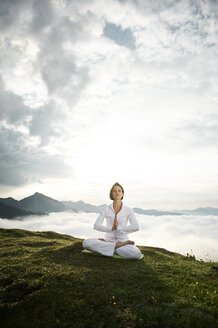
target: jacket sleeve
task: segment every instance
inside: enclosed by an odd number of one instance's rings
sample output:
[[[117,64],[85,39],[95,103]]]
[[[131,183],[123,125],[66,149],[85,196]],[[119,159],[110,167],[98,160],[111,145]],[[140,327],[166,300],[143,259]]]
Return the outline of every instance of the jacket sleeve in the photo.
[[[125,227],[119,227],[118,225],[117,231],[119,231],[121,233],[130,233],[135,232],[139,230],[139,225],[134,213],[134,212],[131,208],[129,214],[128,219],[130,223],[131,224]]]
[[[112,231],[112,227],[110,227],[103,225],[103,222],[105,218],[105,213],[106,207],[102,209],[99,214],[98,218],[97,218],[95,223],[94,224],[94,230],[105,232],[110,232]]]

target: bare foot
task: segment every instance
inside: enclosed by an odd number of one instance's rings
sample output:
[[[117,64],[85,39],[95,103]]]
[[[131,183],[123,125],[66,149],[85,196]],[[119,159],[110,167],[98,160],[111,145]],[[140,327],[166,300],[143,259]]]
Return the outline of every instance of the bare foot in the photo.
[[[136,243],[134,241],[128,240],[128,242],[127,240],[128,244],[130,244],[134,245]]]
[[[106,241],[106,240],[102,238],[97,238],[102,241]]]
[[[119,241],[116,243],[115,248],[118,248],[124,246],[128,244],[130,244],[134,245],[136,243],[134,241],[128,240],[124,242],[119,242]]]

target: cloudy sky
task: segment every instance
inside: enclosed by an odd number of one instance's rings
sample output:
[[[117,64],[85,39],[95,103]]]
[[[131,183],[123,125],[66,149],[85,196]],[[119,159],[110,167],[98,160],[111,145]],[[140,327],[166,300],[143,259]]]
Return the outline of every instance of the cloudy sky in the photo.
[[[108,194],[113,183],[117,181],[123,185],[125,192],[125,203],[133,207],[165,209],[185,209],[206,206],[218,207],[218,95],[217,91],[218,73],[218,3],[212,0],[155,0],[151,1],[135,0],[1,0],[0,7],[0,196],[21,199],[37,191],[60,200],[83,200],[97,205],[110,202]]]

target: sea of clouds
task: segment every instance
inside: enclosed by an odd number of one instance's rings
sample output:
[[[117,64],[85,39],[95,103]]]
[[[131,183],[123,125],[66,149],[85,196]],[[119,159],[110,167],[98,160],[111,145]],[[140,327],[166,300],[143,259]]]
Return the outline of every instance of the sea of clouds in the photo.
[[[201,259],[205,261],[218,261],[218,216],[190,216],[185,215],[179,216],[151,216],[135,214],[140,226],[140,231],[128,235],[130,239],[135,241],[136,245],[159,247],[185,255],[195,255],[197,259]],[[87,213],[81,212],[77,213],[69,212],[61,212],[57,213],[52,213],[48,216],[32,216],[10,220],[4,219],[0,219],[0,228],[15,229],[15,228],[36,231],[53,231],[69,235],[80,238],[103,237],[104,233],[93,230],[93,225],[98,215],[97,213]]]

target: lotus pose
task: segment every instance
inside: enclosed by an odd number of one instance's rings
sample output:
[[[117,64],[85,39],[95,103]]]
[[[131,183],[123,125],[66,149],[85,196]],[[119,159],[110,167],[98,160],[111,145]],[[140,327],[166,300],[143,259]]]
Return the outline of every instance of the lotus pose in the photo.
[[[106,256],[113,256],[114,252],[123,257],[133,259],[139,259],[142,255],[139,249],[135,246],[135,242],[128,239],[127,233],[131,233],[139,230],[139,226],[132,209],[124,205],[122,201],[124,194],[124,189],[119,183],[115,183],[112,187],[110,191],[110,199],[113,200],[113,203],[104,207],[101,211],[94,225],[94,229],[106,233],[104,238],[97,238],[99,239],[90,238],[83,241],[83,248],[96,252]],[[103,225],[103,222],[106,217],[106,225]],[[129,220],[129,226],[127,224]]]

